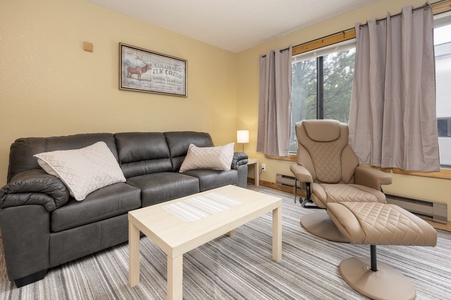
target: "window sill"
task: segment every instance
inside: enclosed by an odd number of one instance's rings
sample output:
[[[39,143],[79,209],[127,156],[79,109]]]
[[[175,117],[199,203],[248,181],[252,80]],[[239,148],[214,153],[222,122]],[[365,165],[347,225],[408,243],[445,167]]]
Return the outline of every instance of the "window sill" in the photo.
[[[442,179],[446,179],[451,180],[451,169],[441,169],[440,171],[436,172],[428,172],[410,171],[406,171],[399,169],[393,169],[393,173],[395,174],[399,174],[417,176],[425,177]]]
[[[387,169],[376,168],[388,173],[393,172],[394,174],[398,174],[416,176],[432,178],[444,179],[451,180],[451,169],[443,168],[440,171],[436,172],[429,172],[411,171],[407,171],[399,169],[393,169],[385,168]],[[277,156],[265,155],[265,158],[269,159],[287,161],[296,162],[296,155],[281,156]]]
[[[296,155],[281,156],[265,155],[265,158],[270,159],[276,160],[289,161],[296,162]]]

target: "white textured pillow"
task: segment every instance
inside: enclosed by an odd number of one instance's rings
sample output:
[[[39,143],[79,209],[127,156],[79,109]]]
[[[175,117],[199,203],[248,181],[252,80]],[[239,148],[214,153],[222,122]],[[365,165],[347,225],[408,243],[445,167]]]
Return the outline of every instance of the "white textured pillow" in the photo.
[[[108,147],[104,142],[98,142],[90,146],[84,148],[73,150],[65,150],[41,153],[33,156],[38,157],[38,163],[46,172],[59,178],[66,184],[70,191],[70,194],[78,201],[84,200],[88,194],[100,188],[116,183],[126,181],[125,177],[114,156]]]
[[[213,147],[197,147],[191,143],[188,149],[187,154],[180,168],[180,172],[182,172],[193,169],[208,169],[229,171],[231,168],[231,164],[233,159],[234,147],[234,143],[231,143],[223,146]]]

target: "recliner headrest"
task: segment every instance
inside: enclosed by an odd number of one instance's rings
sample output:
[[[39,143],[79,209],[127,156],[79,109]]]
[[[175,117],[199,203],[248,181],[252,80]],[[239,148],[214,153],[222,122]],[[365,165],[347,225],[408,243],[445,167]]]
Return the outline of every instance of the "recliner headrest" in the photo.
[[[336,140],[340,137],[340,122],[335,120],[303,120],[302,123],[309,138],[312,140],[319,142],[328,142]]]

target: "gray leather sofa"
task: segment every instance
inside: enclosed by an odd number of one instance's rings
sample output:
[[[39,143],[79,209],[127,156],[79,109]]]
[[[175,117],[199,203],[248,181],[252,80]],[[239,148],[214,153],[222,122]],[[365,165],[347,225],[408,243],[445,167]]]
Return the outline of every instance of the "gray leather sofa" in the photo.
[[[132,210],[230,184],[246,187],[247,175],[247,157],[245,153],[235,152],[230,171],[223,171],[200,169],[178,173],[191,143],[199,147],[213,147],[212,138],[208,133],[186,132],[142,133],[144,132],[83,134],[59,137],[37,138],[19,138],[11,146],[7,179],[8,183],[0,191],[0,223],[4,247],[8,276],[19,287],[44,278],[48,269],[127,241],[128,241],[128,227],[127,212]],[[67,188],[57,177],[48,174],[41,168],[33,155],[47,151],[77,149],[88,146],[99,141],[104,141],[117,159],[127,181],[107,186],[93,192],[80,202],[71,197]]]

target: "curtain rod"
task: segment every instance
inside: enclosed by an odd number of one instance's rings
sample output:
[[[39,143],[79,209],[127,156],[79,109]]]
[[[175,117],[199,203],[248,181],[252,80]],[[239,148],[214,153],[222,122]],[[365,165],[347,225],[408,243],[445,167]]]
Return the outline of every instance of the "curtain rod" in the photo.
[[[353,29],[355,28],[351,28],[343,30],[342,30],[328,35],[323,37],[312,40],[298,44],[292,47],[293,48],[317,41],[323,40],[337,35],[344,35],[349,31],[355,30]]]
[[[433,8],[431,6],[427,1],[425,4],[419,7],[414,8],[413,7],[412,12],[416,10],[423,9],[426,11]],[[380,23],[378,22],[380,21],[388,19],[386,18],[388,17],[383,17],[385,18],[376,19],[376,24]],[[359,28],[364,28],[362,27],[368,26],[368,20],[366,23],[359,25]],[[402,12],[392,15],[389,16],[392,17],[398,16],[402,14]]]
[[[277,50],[280,52],[283,52],[289,50],[290,48],[291,47],[287,47],[285,48]],[[266,54],[262,55],[259,57],[263,58],[266,57]]]
[[[434,14],[440,13],[446,11],[448,11],[448,5],[450,5],[451,7],[451,0],[442,0],[438,1],[433,3],[434,4],[425,3],[424,5],[417,8],[414,8],[414,10],[429,7],[431,8]],[[336,32],[323,37],[294,45],[292,48],[294,49],[313,42],[322,40],[331,37],[341,34],[344,35],[348,33],[354,31],[355,33],[355,29],[354,27]],[[399,13],[392,16],[400,15],[402,13]],[[287,50],[290,48],[284,48],[286,49],[281,49],[283,50]],[[266,57],[266,55],[264,55],[260,57]],[[376,19],[379,20],[383,20],[384,18],[380,19]],[[443,7],[445,7],[444,11]],[[363,24],[366,25],[367,23]]]

